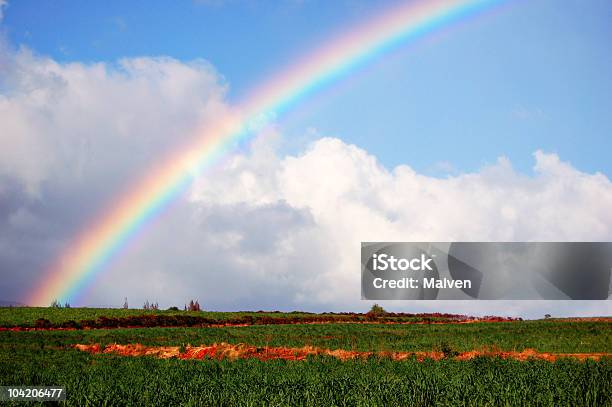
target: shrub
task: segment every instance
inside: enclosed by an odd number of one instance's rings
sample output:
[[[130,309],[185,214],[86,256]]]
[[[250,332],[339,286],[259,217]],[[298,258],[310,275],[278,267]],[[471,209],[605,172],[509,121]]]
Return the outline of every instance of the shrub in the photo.
[[[381,306],[376,303],[374,304],[373,304],[369,312],[371,314],[373,314],[377,316],[386,314],[387,313],[382,306]]]
[[[35,327],[38,328],[50,328],[53,326],[51,322],[47,319],[43,318],[40,318],[35,321]]]
[[[63,328],[81,329],[81,325],[75,321],[73,320],[69,320],[60,324],[60,327]]]
[[[458,352],[451,347],[448,343],[444,342],[440,345],[440,351],[443,353],[445,358],[451,358],[459,355],[459,352]]]

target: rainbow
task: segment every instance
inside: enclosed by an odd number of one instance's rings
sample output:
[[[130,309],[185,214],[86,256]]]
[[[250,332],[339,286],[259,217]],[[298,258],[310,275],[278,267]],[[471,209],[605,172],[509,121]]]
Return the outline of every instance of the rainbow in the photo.
[[[54,299],[65,301],[73,300],[127,243],[140,230],[175,198],[188,188],[195,177],[229,151],[237,143],[251,134],[254,125],[264,117],[283,113],[312,92],[399,45],[421,37],[436,30],[490,8],[502,0],[424,0],[410,2],[388,9],[377,17],[337,38],[322,48],[306,56],[249,94],[235,110],[225,112],[218,120],[198,132],[194,143],[176,152],[138,184],[133,187],[76,237],[46,272],[27,300],[30,305],[48,306]]]

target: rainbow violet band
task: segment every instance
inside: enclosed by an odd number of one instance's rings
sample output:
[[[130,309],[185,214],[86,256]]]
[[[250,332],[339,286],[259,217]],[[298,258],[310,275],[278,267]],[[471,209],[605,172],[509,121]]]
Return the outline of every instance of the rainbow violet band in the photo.
[[[198,134],[193,144],[169,157],[138,184],[129,189],[72,240],[49,268],[27,299],[28,304],[46,306],[54,299],[72,301],[128,242],[137,232],[189,186],[195,177],[230,150],[232,146],[249,136],[253,127],[262,117],[285,112],[309,94],[401,44],[420,38],[434,31],[500,4],[502,0],[422,0],[409,2],[389,9],[373,19],[328,42],[325,46],[307,55],[257,88],[233,111],[227,112],[214,123],[208,123]]]

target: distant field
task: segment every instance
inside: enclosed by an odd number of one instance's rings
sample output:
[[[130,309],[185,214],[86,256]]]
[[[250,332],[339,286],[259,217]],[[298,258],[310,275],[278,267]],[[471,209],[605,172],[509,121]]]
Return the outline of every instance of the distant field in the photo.
[[[96,320],[102,317],[109,318],[131,318],[144,316],[151,317],[171,316],[182,317],[206,318],[221,322],[233,319],[240,319],[245,317],[283,319],[332,318],[339,321],[356,319],[364,321],[368,320],[364,314],[317,314],[301,312],[265,312],[261,311],[255,312],[223,312],[152,310],[95,308],[48,308],[26,307],[1,307],[0,312],[0,327],[9,327],[13,326],[34,327],[37,319],[45,319],[54,324],[60,324],[72,321],[77,322],[87,320]],[[398,314],[387,317],[395,321],[443,321],[462,317],[458,315],[424,315]]]
[[[311,315],[311,314],[300,312],[284,313],[268,312],[232,312],[180,311],[129,309],[101,308],[52,308],[30,307],[0,307],[0,326],[34,326],[35,321],[40,318],[44,318],[54,323],[59,323],[66,322],[71,320],[75,321],[91,319],[96,319],[102,316],[107,317],[125,317],[147,315],[184,315],[211,318],[212,319],[226,319],[240,317],[247,315],[256,316],[285,317],[289,316],[294,317],[301,317]]]
[[[418,324],[400,325],[348,323],[206,327],[0,331],[0,385],[65,385],[68,390],[68,405],[101,405],[105,404],[151,405],[430,405],[434,403],[448,405],[611,405],[612,360],[605,357],[599,361],[562,359],[552,362],[540,360],[519,361],[485,356],[462,362],[449,357],[438,361],[409,359],[397,361],[379,357],[342,361],[326,356],[311,356],[305,361],[267,360],[188,360],[119,356],[112,354],[91,354],[73,349],[74,344],[142,344],[152,346],[186,346],[218,343],[247,344],[259,347],[313,347],[371,352],[442,350],[450,354],[478,349],[517,351],[531,348],[540,352],[571,353],[612,353],[612,323],[604,321],[541,320],[506,322],[480,322],[464,324]],[[59,323],[64,321],[113,317],[118,318],[143,315],[142,310],[15,308],[0,310],[0,325],[31,326],[36,319],[43,318]],[[147,311],[147,315],[192,315],[221,320],[231,320],[247,315],[280,318],[313,317],[306,313],[211,313],[175,311]]]

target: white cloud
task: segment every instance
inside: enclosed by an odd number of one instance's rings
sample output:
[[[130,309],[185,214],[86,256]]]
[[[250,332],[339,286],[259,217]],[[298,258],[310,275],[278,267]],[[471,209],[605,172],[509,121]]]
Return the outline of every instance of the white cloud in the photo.
[[[236,157],[212,177],[205,177],[194,190],[194,200],[204,205],[219,204],[267,205],[275,200],[312,215],[312,221],[301,243],[316,241],[326,250],[313,257],[325,257],[326,267],[313,273],[311,268],[293,276],[305,288],[296,292],[295,297],[311,305],[328,304],[331,308],[345,303],[357,308],[360,296],[358,262],[360,241],[446,241],[450,240],[493,241],[545,241],[608,240],[612,239],[612,184],[604,175],[582,173],[553,154],[535,153],[534,177],[515,172],[507,158],[500,158],[497,163],[476,173],[464,174],[443,179],[424,176],[404,165],[389,171],[364,150],[336,139],[322,138],[297,157],[277,157],[273,166],[269,151],[265,151],[265,165],[253,165],[262,161],[257,149],[249,156]],[[446,309],[456,307],[482,313],[516,309],[534,309],[533,304],[517,302],[510,309],[508,303],[489,303],[485,311],[479,303],[447,303]],[[295,251],[307,264],[313,253]],[[607,303],[600,303],[603,313],[609,313],[611,307]],[[421,303],[409,306],[439,308],[439,302],[432,306]],[[264,180],[253,189],[252,179]],[[389,303],[400,308],[402,303]]]
[[[31,193],[37,193],[42,182],[49,178],[70,176],[75,183],[78,179],[101,176],[117,180],[151,165],[163,153],[187,141],[192,136],[196,125],[226,108],[223,99],[226,88],[219,83],[219,77],[209,65],[203,61],[184,64],[169,58],[141,58],[120,60],[115,67],[104,64],[59,64],[50,59],[34,56],[26,49],[13,54],[6,51],[2,57],[7,73],[0,81],[0,89],[8,89],[0,95],[0,146],[0,174],[9,174],[23,180]]]
[[[281,156],[276,147],[281,137],[277,128],[269,127],[262,131],[248,151],[233,155],[199,178],[188,195],[142,232],[119,258],[115,259],[80,301],[87,304],[120,306],[126,295],[134,306],[149,298],[164,306],[179,305],[191,298],[199,298],[204,307],[220,309],[247,309],[260,308],[334,310],[365,309],[370,304],[360,301],[359,251],[360,241],[446,240],[610,240],[612,236],[612,183],[602,174],[585,174],[552,154],[536,151],[533,176],[517,173],[506,158],[475,173],[439,178],[424,176],[405,165],[389,170],[367,151],[333,138],[318,137],[308,148],[295,156]],[[116,64],[63,64],[23,51],[0,53],[4,68],[0,81],[0,270],[4,277],[0,296],[24,295],[54,255],[63,249],[74,234],[172,150],[190,140],[199,128],[227,109],[224,82],[206,62],[183,63],[169,58],[124,59]],[[485,314],[610,314],[610,302],[475,302],[391,303],[385,305],[396,310],[431,310]]]
[[[6,0],[0,0],[0,23],[2,22],[4,15],[4,8],[8,6],[8,1]]]

